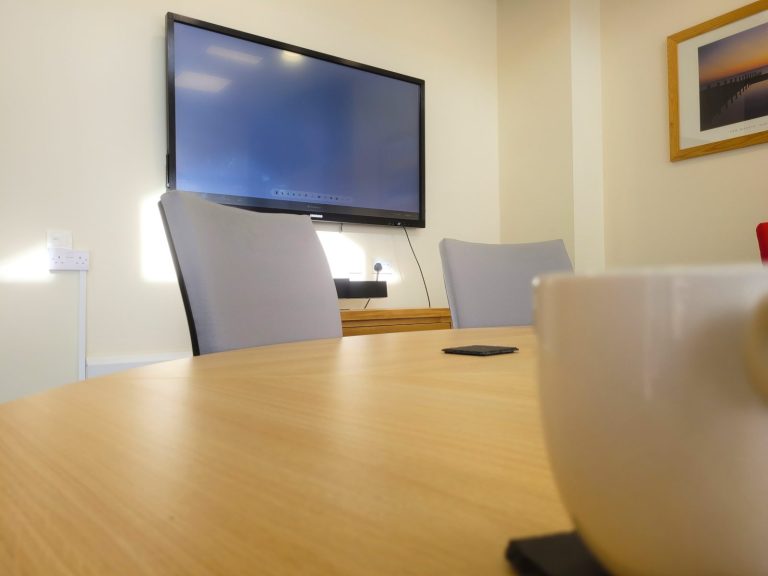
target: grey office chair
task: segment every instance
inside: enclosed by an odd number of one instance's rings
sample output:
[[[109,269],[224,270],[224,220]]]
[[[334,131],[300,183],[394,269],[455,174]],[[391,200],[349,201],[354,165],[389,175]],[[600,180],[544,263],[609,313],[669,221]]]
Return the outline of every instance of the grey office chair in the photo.
[[[521,244],[487,244],[466,242],[453,239],[443,239],[439,245],[445,285],[454,328],[533,324],[533,278],[542,273],[560,271],[572,271],[572,265],[562,240],[558,240]]]
[[[341,325],[336,292],[329,266],[320,242],[308,216],[259,213],[212,203],[189,193],[170,191],[162,195],[159,205],[175,265],[187,317],[194,355],[282,342],[341,337]]]

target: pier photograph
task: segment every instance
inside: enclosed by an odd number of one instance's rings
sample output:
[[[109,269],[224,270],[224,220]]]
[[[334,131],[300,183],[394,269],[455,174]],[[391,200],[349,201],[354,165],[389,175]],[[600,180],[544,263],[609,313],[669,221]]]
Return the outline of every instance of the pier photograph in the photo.
[[[669,157],[672,162],[768,142],[768,0],[758,0],[667,36],[669,124]]]
[[[754,119],[768,115],[768,22],[699,47],[698,55],[700,120],[700,130],[704,131]]]

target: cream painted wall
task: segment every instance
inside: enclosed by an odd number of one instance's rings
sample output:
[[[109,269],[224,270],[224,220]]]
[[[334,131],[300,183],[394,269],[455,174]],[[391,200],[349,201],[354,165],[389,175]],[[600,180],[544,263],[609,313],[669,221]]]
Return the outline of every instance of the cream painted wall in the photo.
[[[563,238],[570,255],[574,258],[574,222],[571,113],[570,0],[500,0],[498,17],[499,59],[499,152],[501,240],[507,242],[525,242]]]
[[[571,77],[572,99],[571,103],[573,167],[573,219],[574,241],[573,259],[576,273],[590,273],[603,271],[605,267],[605,231],[604,220],[603,151],[601,17],[600,0],[571,0]]]
[[[176,283],[151,279],[168,273],[166,248],[152,202],[163,189],[165,142],[163,76],[163,14],[168,9],[427,79],[427,157],[428,229],[411,231],[435,305],[446,305],[436,244],[444,235],[479,241],[528,241],[561,236],[579,266],[574,227],[575,207],[571,85],[572,73],[572,8],[585,0],[498,0],[494,0],[419,1],[294,0],[226,1],[178,0],[160,8],[149,0],[11,0],[4,3],[0,29],[0,68],[3,72],[0,117],[0,401],[75,379],[77,276],[47,273],[42,252],[46,228],[72,229],[76,248],[90,249],[88,359],[188,353],[188,336]],[[680,0],[676,2],[601,0],[601,21],[604,220],[606,260],[609,267],[690,263],[758,261],[753,226],[768,217],[768,195],[759,177],[767,144],[675,163],[668,162],[665,39],[668,35],[743,5],[741,0]],[[341,237],[331,225],[319,225],[336,270],[369,277],[373,260],[386,260],[394,269],[390,297],[371,306],[424,306],[426,301],[418,272],[401,231],[347,225]],[[159,268],[146,270],[146,254],[160,255]]]
[[[578,270],[600,268],[601,258],[608,267],[759,261],[754,231],[757,222],[768,219],[768,194],[759,176],[768,146],[764,145],[673,163],[668,160],[668,136],[666,36],[744,5],[741,0],[681,0],[676,2],[612,0],[599,1],[600,62],[590,61],[594,47],[589,45],[589,27],[595,25],[594,0],[499,0],[499,119],[501,238],[505,241],[526,241],[563,236]],[[595,99],[602,99],[601,116],[595,122],[593,139],[587,130],[574,130],[584,119],[581,111],[590,99],[568,92],[581,81],[585,65],[598,67],[602,86]],[[593,157],[590,166],[584,166],[583,144],[596,144],[602,145],[602,158]],[[589,186],[579,187],[579,176],[587,170],[601,193],[584,199]],[[579,258],[584,239],[593,243],[587,263]]]
[[[499,238],[496,0],[255,0],[172,0],[163,4],[148,0],[6,0],[0,22],[0,68],[3,78],[0,93],[0,278],[0,401],[75,380],[77,278],[73,273],[48,274],[41,254],[47,228],[71,229],[76,248],[91,250],[91,270],[88,277],[88,360],[188,352],[189,342],[177,284],[161,280],[168,252],[153,205],[164,186],[165,123],[164,68],[164,12],[173,11],[426,79],[427,229],[411,231],[411,239],[422,264],[434,306],[446,305],[437,245],[444,235],[494,242]],[[390,297],[370,306],[403,307],[427,305],[421,279],[402,231],[345,225],[342,239],[357,256],[349,267],[369,278],[374,258],[390,262],[401,281],[390,286]],[[160,257],[159,268],[148,268],[147,254]],[[333,243],[336,227],[318,226]]]
[[[768,192],[764,177],[768,148],[766,144],[673,163],[668,161],[666,36],[675,33],[744,5],[745,0],[646,0],[642,1],[602,0],[604,160],[607,262],[610,267],[759,261],[754,229],[759,221],[768,219]]]

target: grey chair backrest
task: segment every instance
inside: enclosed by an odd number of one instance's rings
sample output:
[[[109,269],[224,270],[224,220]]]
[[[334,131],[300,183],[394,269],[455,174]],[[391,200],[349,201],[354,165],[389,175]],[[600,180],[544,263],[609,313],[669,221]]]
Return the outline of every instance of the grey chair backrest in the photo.
[[[517,244],[492,244],[474,243],[451,239],[443,239],[439,245],[445,285],[451,314],[453,327],[458,328],[533,324],[533,278],[543,273],[559,271],[573,271],[572,265],[562,240]]]
[[[215,204],[190,193],[171,191],[162,195],[159,205],[175,264],[188,321],[194,355],[283,342],[341,337],[341,324],[335,287],[326,257],[310,219],[306,216],[261,213]]]

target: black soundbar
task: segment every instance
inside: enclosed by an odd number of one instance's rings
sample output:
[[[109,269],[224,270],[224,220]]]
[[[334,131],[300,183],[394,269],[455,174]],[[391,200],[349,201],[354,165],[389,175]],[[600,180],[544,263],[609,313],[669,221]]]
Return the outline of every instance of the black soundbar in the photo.
[[[386,281],[352,281],[346,278],[334,279],[336,287],[337,294],[339,298],[380,298],[387,297],[387,285]]]

